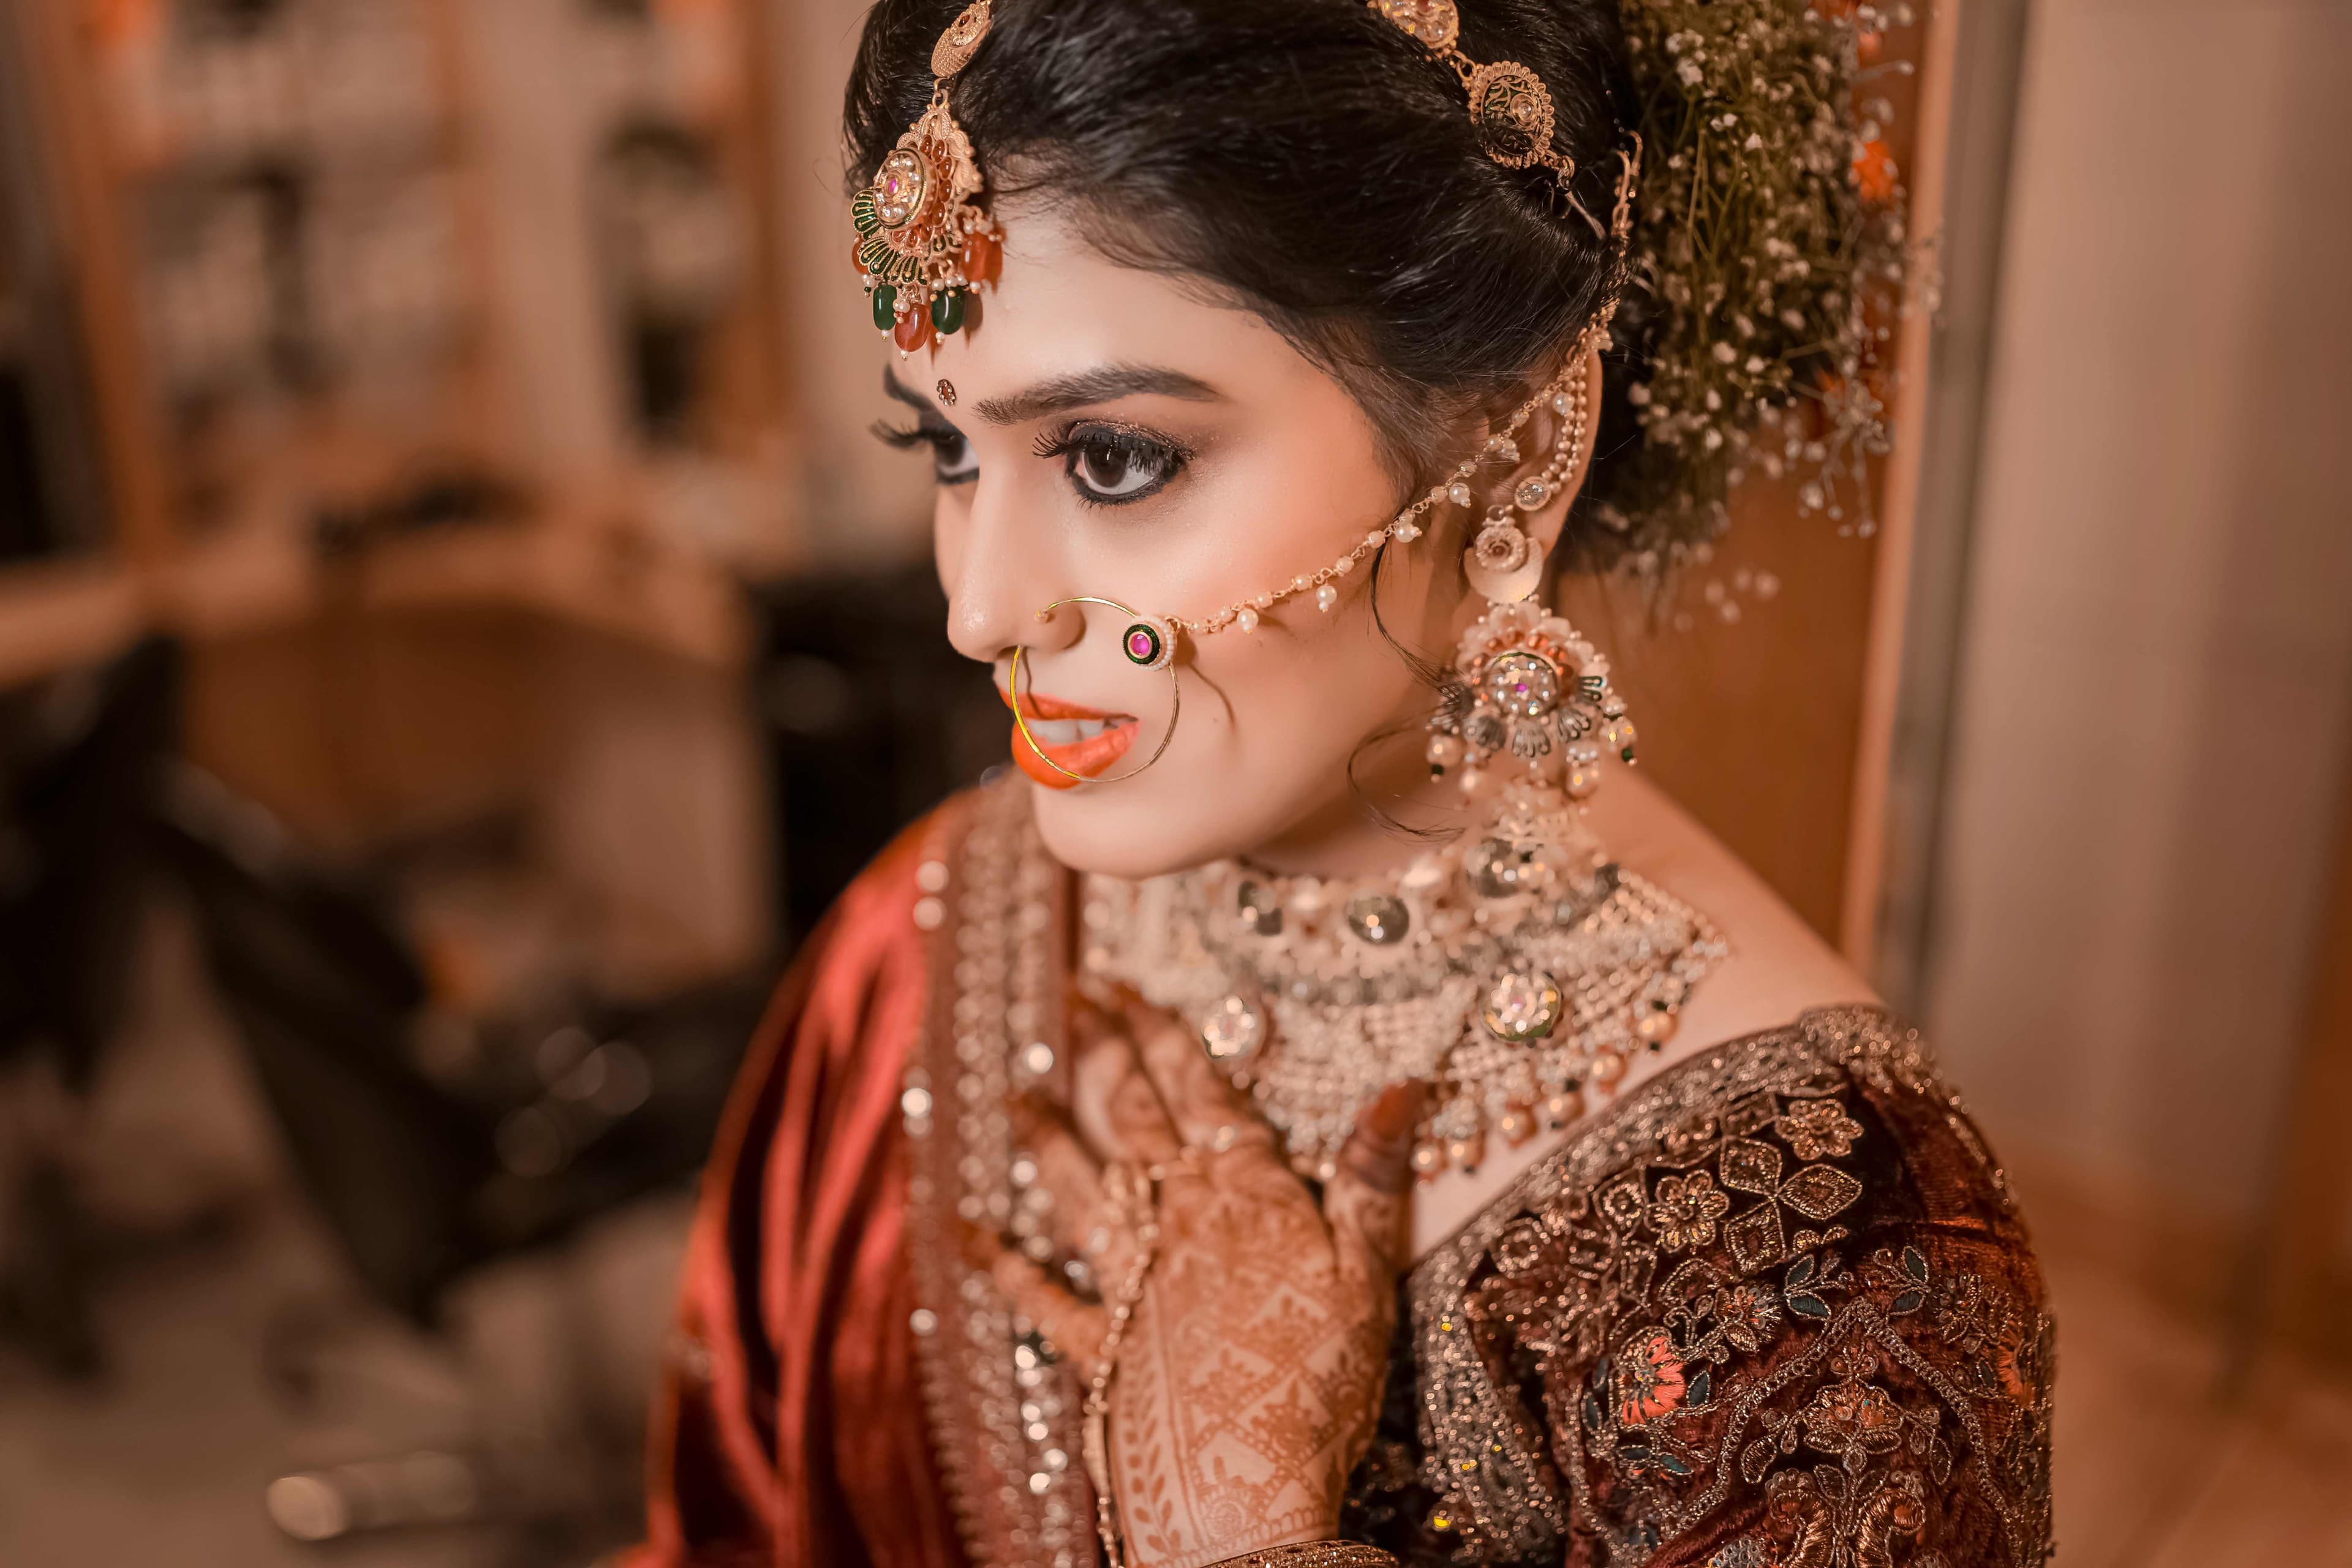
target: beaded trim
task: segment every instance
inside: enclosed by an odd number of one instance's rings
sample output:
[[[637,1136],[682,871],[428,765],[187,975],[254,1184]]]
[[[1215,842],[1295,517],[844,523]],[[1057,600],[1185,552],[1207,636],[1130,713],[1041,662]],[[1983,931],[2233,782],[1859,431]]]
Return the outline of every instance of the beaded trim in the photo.
[[[1359,1542],[1336,1540],[1288,1544],[1223,1560],[1208,1568],[1395,1568],[1398,1560],[1386,1551]]]
[[[1054,1070],[1062,1049],[1061,916],[1068,878],[1036,841],[1026,788],[1004,784],[981,790],[940,816],[917,875],[916,926],[931,936],[924,1022],[906,1070],[900,1108],[910,1152],[908,1256],[919,1307],[911,1314],[934,1447],[974,1568],[1095,1568],[1093,1494],[1080,1461],[1082,1384],[984,1274],[967,1264],[958,1229],[970,1224],[1027,1239],[1040,1229],[1035,1194],[1020,1186],[1008,1107],[1014,1097]]]

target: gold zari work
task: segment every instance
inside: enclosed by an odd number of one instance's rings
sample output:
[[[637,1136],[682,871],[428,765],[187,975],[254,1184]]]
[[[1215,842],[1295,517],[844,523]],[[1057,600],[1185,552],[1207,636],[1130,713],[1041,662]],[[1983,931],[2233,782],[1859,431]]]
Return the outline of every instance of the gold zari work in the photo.
[[[2018,1568],[2048,1555],[2052,1333],[2040,1279],[2000,1173],[1915,1036],[1869,1008],[1824,1010],[1675,1065],[1578,1129],[1406,1278],[1380,1432],[1352,1479],[1340,1533],[1411,1563],[1613,1568]],[[975,1564],[1090,1563],[1092,1500],[1079,1461],[1076,1382],[954,1244],[960,1221],[1021,1235],[1031,1203],[1005,1111],[1008,1096],[1051,1079],[1059,1058],[1068,878],[1037,845],[1022,790],[998,787],[945,813],[923,883],[939,899],[928,1021],[902,1103],[914,1152],[909,1241],[932,1432]]]

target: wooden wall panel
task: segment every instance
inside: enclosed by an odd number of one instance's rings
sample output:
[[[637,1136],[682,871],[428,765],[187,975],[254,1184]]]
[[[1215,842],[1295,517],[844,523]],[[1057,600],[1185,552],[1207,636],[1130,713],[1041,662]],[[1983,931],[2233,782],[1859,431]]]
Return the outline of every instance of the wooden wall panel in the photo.
[[[1932,246],[1926,246],[1910,310],[1887,326],[1895,453],[1874,471],[1876,527],[1866,538],[1844,521],[1799,512],[1793,483],[1751,480],[1733,499],[1733,524],[1707,563],[1688,572],[1663,619],[1629,586],[1607,580],[1574,584],[1566,599],[1572,615],[1609,648],[1641,734],[1643,766],[1865,973],[1872,972],[1889,758],[1900,673],[1935,290]],[[1959,0],[1925,9],[1916,26],[1890,37],[1870,92],[1893,105],[1884,136],[1911,193],[1913,235],[1934,235],[1942,211]],[[1754,586],[1769,579],[1780,589],[1767,597]]]
[[[1570,616],[1607,650],[1640,733],[1641,765],[1772,885],[1818,931],[1838,940],[1853,822],[1853,787],[1879,542],[1837,536],[1834,524],[1798,515],[1792,496],[1758,484],[1738,497],[1732,528],[1709,564],[1683,585],[1688,625],[1655,621],[1639,590],[1613,578],[1578,582],[1566,595]],[[1763,601],[1733,587],[1742,571],[1776,577],[1780,590]],[[1706,583],[1720,583],[1740,618],[1727,622],[1706,599]]]

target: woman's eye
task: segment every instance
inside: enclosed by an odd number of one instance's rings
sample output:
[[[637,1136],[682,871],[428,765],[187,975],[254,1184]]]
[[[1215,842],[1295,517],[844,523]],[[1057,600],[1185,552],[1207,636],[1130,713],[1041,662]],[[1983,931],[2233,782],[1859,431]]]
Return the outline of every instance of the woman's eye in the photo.
[[[1183,454],[1140,433],[1127,431],[1097,431],[1074,434],[1055,444],[1065,461],[1066,472],[1082,499],[1097,504],[1118,504],[1140,500],[1165,486],[1182,467]]]
[[[912,427],[903,428],[878,422],[872,429],[877,437],[895,448],[907,449],[926,446],[931,449],[936,482],[944,485],[959,485],[972,482],[979,475],[978,458],[968,439],[953,427],[926,421]]]
[[[945,485],[966,483],[977,478],[979,469],[978,458],[970,442],[959,433],[940,432],[930,437],[933,449],[936,482]]]

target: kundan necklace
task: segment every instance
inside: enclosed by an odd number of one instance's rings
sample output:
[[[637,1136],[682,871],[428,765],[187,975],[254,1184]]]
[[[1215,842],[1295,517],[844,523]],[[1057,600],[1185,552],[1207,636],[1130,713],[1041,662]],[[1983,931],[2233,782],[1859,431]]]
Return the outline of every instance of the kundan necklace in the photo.
[[[1087,984],[1122,983],[1193,1023],[1204,1051],[1251,1093],[1302,1171],[1327,1177],[1360,1112],[1391,1082],[1425,1077],[1436,1085],[1412,1160],[1422,1176],[1478,1165],[1491,1132],[1514,1144],[1582,1115],[1587,1096],[1610,1093],[1635,1053],[1664,1045],[1687,993],[1726,950],[1705,917],[1608,860],[1560,787],[1528,779],[1507,786],[1483,837],[1422,855],[1400,872],[1353,881],[1279,877],[1229,860],[1136,884],[1091,876],[1084,898],[1083,970]]]

